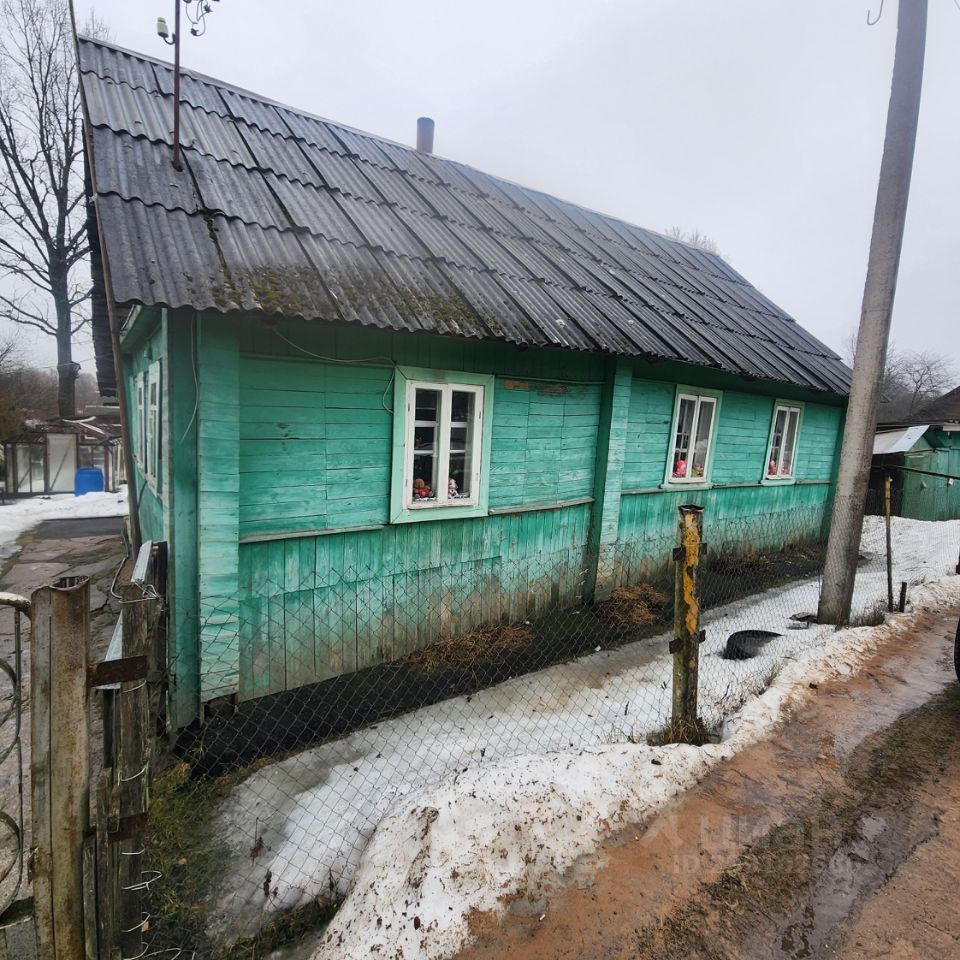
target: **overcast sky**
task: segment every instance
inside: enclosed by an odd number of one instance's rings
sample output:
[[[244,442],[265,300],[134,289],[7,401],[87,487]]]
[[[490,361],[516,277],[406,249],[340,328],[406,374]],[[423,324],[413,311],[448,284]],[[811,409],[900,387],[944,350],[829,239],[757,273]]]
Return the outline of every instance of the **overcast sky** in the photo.
[[[399,141],[412,143],[418,114],[436,118],[436,153],[652,229],[678,226],[710,235],[736,269],[836,350],[858,322],[892,68],[897,6],[889,1],[878,26],[868,27],[864,0],[490,0],[469,4],[437,0],[367,0],[363,3],[224,0],[215,3],[203,38],[184,37],[183,65],[339,122]],[[943,350],[960,369],[960,177],[957,170],[960,153],[960,12],[951,0],[931,0],[920,128],[892,336],[901,348]],[[172,53],[154,33],[158,14],[172,22],[173,0],[76,0],[80,19],[92,8],[107,21],[114,42],[160,58]]]

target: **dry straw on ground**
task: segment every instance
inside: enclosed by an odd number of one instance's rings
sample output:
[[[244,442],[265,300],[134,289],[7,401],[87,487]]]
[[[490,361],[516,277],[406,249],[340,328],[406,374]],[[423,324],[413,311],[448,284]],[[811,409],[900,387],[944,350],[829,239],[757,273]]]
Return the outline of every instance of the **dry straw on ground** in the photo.
[[[494,660],[502,656],[528,648],[535,640],[532,630],[524,624],[500,624],[475,629],[455,637],[447,638],[431,644],[412,656],[409,660],[426,668],[447,668],[471,664],[485,660]]]
[[[668,602],[668,597],[649,583],[641,583],[630,587],[619,587],[615,589],[610,599],[599,604],[597,608],[599,615],[617,627],[642,627],[663,619]]]

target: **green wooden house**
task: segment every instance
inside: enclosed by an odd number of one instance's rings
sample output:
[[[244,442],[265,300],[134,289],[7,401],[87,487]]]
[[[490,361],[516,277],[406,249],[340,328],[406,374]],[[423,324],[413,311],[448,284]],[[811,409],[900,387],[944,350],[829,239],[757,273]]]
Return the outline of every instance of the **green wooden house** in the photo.
[[[960,519],[960,386],[920,408],[907,422],[890,422],[880,424],[876,433],[870,483],[877,511],[881,510],[884,476],[888,474],[892,477],[892,506],[896,514],[907,518],[930,521]]]
[[[143,536],[169,544],[170,653],[175,722],[188,723],[220,696],[248,700],[383,663],[482,622],[520,619],[583,596],[601,598],[668,558],[679,503],[700,502],[713,518],[790,518],[795,536],[816,536],[831,494],[849,379],[844,363],[723,261],[710,253],[444,159],[335,124],[188,71],[182,81],[182,170],[171,165],[172,75],[170,65],[99,42],[80,40],[97,310],[94,320],[102,390],[116,392],[110,326],[116,327],[136,471],[133,483]]]

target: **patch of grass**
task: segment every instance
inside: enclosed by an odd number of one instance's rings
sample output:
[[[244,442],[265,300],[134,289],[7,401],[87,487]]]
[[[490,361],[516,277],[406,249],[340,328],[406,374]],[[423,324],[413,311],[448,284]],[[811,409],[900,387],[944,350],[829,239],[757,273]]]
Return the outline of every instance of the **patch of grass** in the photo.
[[[886,602],[882,600],[878,600],[871,605],[862,609],[860,612],[850,618],[849,627],[871,627],[881,625],[885,622],[886,612]]]
[[[524,624],[498,624],[472,630],[458,636],[437,641],[410,656],[408,662],[420,665],[428,669],[443,669],[461,666],[468,666],[479,661],[488,660],[529,648],[535,642],[534,632]]]
[[[675,743],[681,743],[699,746],[712,742],[713,738],[709,730],[699,716],[695,721],[686,723],[680,722],[676,724],[671,720],[662,728],[647,735],[646,741],[649,746],[660,746]]]
[[[272,923],[263,927],[255,936],[244,939],[216,955],[217,960],[261,960],[280,947],[293,944],[309,936],[319,938],[336,913],[338,906],[322,898],[288,912]]]
[[[610,599],[597,604],[596,608],[599,616],[616,627],[625,628],[643,627],[666,618],[670,601],[667,595],[649,583],[640,583],[633,586],[616,588]]]
[[[161,938],[168,932],[178,942],[199,946],[205,939],[205,898],[220,876],[227,853],[225,847],[216,841],[211,826],[214,813],[233,785],[241,778],[239,774],[213,781],[190,780],[190,765],[181,763],[156,776],[152,784],[148,831],[145,837],[145,864],[161,875],[149,888],[149,911],[162,925]]]

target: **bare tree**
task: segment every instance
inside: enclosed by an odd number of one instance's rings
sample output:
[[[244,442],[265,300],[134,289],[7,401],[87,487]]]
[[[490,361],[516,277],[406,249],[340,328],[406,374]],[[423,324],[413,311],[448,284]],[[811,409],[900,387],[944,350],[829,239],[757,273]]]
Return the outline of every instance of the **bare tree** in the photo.
[[[16,376],[20,368],[20,356],[15,336],[0,340],[0,439],[6,439],[19,431],[23,425],[22,398]]]
[[[909,352],[901,357],[898,372],[898,378],[905,388],[907,404],[907,416],[911,416],[927,403],[935,399],[953,387],[956,381],[956,374],[948,360],[941,354],[931,350]]]
[[[52,371],[24,367],[22,352],[15,335],[0,339],[0,440],[8,439],[23,430],[28,419],[44,419],[56,414],[57,384],[55,375]]]
[[[8,284],[0,290],[0,316],[55,337],[57,345],[58,409],[62,417],[75,414],[75,382],[79,369],[72,359],[72,339],[88,320],[84,307],[90,292],[89,278],[77,276],[88,251],[85,222],[79,77],[76,64],[68,0],[0,0],[0,172],[0,270],[8,275]],[[92,20],[86,32],[103,34],[103,26]]]
[[[942,354],[932,350],[902,351],[892,342],[888,345],[880,393],[879,422],[910,419],[921,407],[951,389],[956,384],[957,374],[949,360]],[[846,362],[852,366],[854,359],[856,340],[855,334],[851,333],[844,342],[842,353]]]
[[[696,247],[714,255],[722,256],[719,247],[710,237],[696,229],[689,231],[685,231],[680,227],[675,225],[668,228],[665,233],[669,238],[683,242]]]
[[[905,355],[899,349],[892,340],[888,346],[880,390],[880,421],[898,418],[904,406],[904,396],[905,390],[901,373]],[[857,335],[856,331],[851,331],[845,339],[841,351],[844,360],[852,369],[855,359]]]

